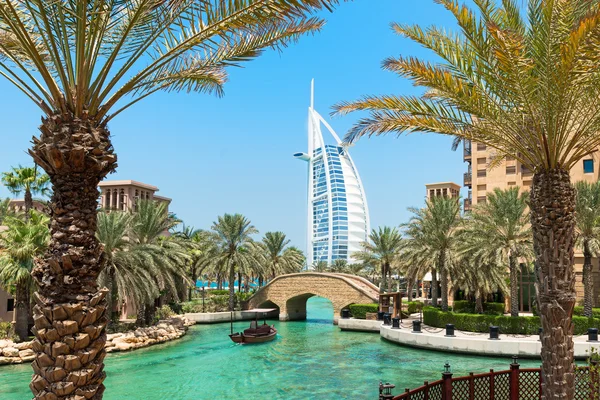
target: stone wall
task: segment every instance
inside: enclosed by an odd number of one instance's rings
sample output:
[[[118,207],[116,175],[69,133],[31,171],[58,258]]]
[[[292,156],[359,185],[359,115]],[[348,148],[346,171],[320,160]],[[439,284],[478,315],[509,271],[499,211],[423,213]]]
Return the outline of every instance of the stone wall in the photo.
[[[277,277],[248,300],[248,308],[269,307],[274,305],[279,308],[279,319],[283,321],[306,319],[306,301],[313,296],[318,296],[329,299],[333,303],[334,313],[334,323],[338,320],[342,309],[347,307],[351,304],[378,302],[378,291],[376,287],[364,279],[345,274],[319,273],[303,273],[284,275]]]
[[[189,326],[195,323],[182,316],[177,316],[160,322],[156,325],[144,328],[137,328],[136,330],[124,333],[107,334],[107,341],[105,347],[107,352],[113,352],[133,350],[177,339],[185,335]],[[35,354],[31,347],[31,342],[15,343],[9,340],[0,340],[0,365],[12,364],[16,364],[33,361],[35,357]]]

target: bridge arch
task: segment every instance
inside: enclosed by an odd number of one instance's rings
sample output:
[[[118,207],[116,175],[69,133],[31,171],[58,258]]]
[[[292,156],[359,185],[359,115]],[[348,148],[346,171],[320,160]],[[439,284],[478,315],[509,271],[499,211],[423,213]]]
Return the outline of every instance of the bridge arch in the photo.
[[[334,324],[339,319],[342,309],[356,303],[370,303],[378,301],[378,288],[366,279],[354,275],[335,273],[305,272],[278,276],[254,294],[247,302],[247,308],[255,308],[275,305],[279,310],[279,319],[282,321],[306,319],[306,303],[309,298],[315,296],[323,297],[331,301],[334,311]]]

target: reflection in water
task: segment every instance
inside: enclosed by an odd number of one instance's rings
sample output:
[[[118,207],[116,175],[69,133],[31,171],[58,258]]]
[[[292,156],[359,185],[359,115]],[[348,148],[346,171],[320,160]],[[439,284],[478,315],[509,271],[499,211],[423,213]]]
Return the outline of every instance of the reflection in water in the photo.
[[[438,380],[444,363],[449,361],[456,376],[470,372],[507,368],[511,360],[446,354],[407,348],[383,341],[377,334],[342,332],[332,324],[333,310],[330,301],[320,298],[310,298],[308,302],[307,321],[284,322],[273,321],[280,334],[274,342],[255,345],[235,345],[228,338],[229,324],[194,326],[182,340],[128,353],[110,354],[106,359],[107,378],[105,400],[222,399],[228,398],[317,399],[345,398],[350,399],[372,399],[377,397],[377,385],[380,379],[397,384],[396,393],[402,393],[401,388],[419,386],[425,380]],[[31,375],[30,365],[0,367],[0,400],[20,400],[31,397],[28,386]],[[234,323],[234,331],[247,328],[247,322]],[[529,366],[539,366],[539,361],[523,362]]]

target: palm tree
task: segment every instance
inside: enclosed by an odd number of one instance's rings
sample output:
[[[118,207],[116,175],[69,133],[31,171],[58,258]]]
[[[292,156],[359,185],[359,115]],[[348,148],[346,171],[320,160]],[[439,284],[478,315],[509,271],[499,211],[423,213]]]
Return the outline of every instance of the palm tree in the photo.
[[[343,259],[337,259],[333,261],[333,262],[330,269],[331,272],[340,273],[346,273],[348,269],[348,264],[347,260]]]
[[[502,264],[485,263],[473,255],[466,253],[458,261],[458,266],[454,269],[454,273],[452,277],[452,283],[455,288],[459,288],[464,290],[467,296],[473,296],[475,299],[475,311],[480,314],[484,312],[483,303],[488,296],[499,291],[503,293],[507,293],[506,282],[506,267]]]
[[[423,247],[428,257],[435,262],[438,271],[432,271],[432,285],[436,290],[437,282],[435,272],[440,274],[441,305],[443,311],[448,311],[448,291],[449,267],[448,260],[455,250],[457,229],[461,219],[459,199],[442,196],[437,196],[429,199],[425,208],[421,209],[408,208],[414,215],[408,223],[404,225],[407,236]]]
[[[4,220],[8,217],[14,216],[16,214],[11,206],[11,199],[7,198],[3,200],[0,200],[0,225],[4,225]]]
[[[264,276],[268,279],[272,279],[278,275],[299,272],[302,268],[305,262],[305,258],[302,252],[296,248],[292,247],[288,247],[290,241],[283,232],[266,232],[262,240],[261,248],[265,255],[266,263],[263,267],[264,271]],[[263,273],[260,279],[262,282]]]
[[[226,214],[222,216],[219,216],[217,221],[213,223],[212,230],[216,233],[217,237],[218,252],[212,261],[213,265],[220,266],[226,269],[229,279],[228,283],[229,289],[229,309],[233,312],[235,305],[235,289],[234,284],[237,271],[248,271],[260,264],[261,260],[257,258],[259,253],[256,248],[256,244],[250,236],[259,232],[247,218],[240,214]]]
[[[30,293],[33,287],[33,282],[31,274],[35,258],[41,255],[46,250],[49,240],[48,219],[44,214],[31,210],[29,219],[23,219],[15,217],[8,217],[5,222],[8,229],[0,234],[0,282],[7,286],[16,286],[16,317],[15,332],[21,341],[27,340],[29,335],[28,324],[30,304]]]
[[[507,156],[513,157],[519,164],[533,172],[530,206],[536,265],[537,297],[543,330],[541,355],[543,376],[542,398],[574,398],[573,311],[576,299],[574,274],[575,214],[575,191],[568,171],[600,145],[600,101],[600,85],[597,80],[600,54],[596,49],[600,2],[596,0],[577,0],[561,1],[529,0],[524,8],[515,0],[502,1],[500,5],[490,1],[476,1],[476,11],[453,0],[439,0],[455,18],[462,34],[454,34],[445,29],[435,27],[425,30],[418,26],[394,25],[395,31],[437,54],[435,63],[412,57],[401,57],[384,61],[384,68],[409,79],[426,89],[422,96],[391,96],[369,97],[335,106],[339,114],[362,110],[370,111],[370,115],[360,120],[346,136],[345,142],[354,142],[361,137],[388,133],[427,132],[450,135],[460,140],[468,140],[483,144],[496,151],[494,165]]]
[[[362,250],[353,255],[354,258],[361,261],[365,264],[379,265],[381,273],[380,292],[384,293],[387,281],[388,291],[391,291],[391,279],[387,279],[391,272],[392,268],[396,267],[399,255],[403,245],[402,237],[399,231],[395,228],[384,226],[377,229],[373,229],[368,237],[369,241],[361,243]]]
[[[39,172],[36,164],[34,167],[25,167],[21,166],[12,168],[12,171],[3,173],[2,178],[3,183],[11,193],[17,196],[24,192],[24,200],[26,219],[33,206],[33,195],[38,195],[47,196],[51,192],[49,187],[50,179],[48,175]]]
[[[102,248],[96,237],[98,183],[117,168],[117,158],[111,142],[108,124],[113,118],[140,101],[158,91],[212,92],[221,95],[227,78],[225,67],[242,63],[258,56],[264,48],[281,48],[308,33],[318,31],[325,22],[309,14],[324,8],[330,9],[340,0],[243,0],[167,1],[145,0],[119,2],[99,0],[91,2],[69,1],[7,3],[0,7],[0,74],[36,104],[43,114],[40,137],[34,138],[30,153],[36,163],[49,175],[54,192],[50,202],[51,242],[47,253],[32,272],[39,286],[39,304],[34,310],[36,317],[48,316],[51,326],[55,317],[50,310],[59,303],[69,316],[72,310],[82,308],[82,316],[73,329],[83,335],[82,321],[94,329],[88,349],[94,349],[95,358],[78,356],[80,364],[73,373],[86,373],[85,377],[72,382],[66,375],[50,388],[43,376],[34,373],[31,388],[35,396],[62,393],[63,383],[73,388],[72,393],[85,391],[86,397],[102,398],[104,375],[102,361],[104,357],[106,292],[97,288],[97,276],[103,268]],[[65,344],[60,340],[54,343],[38,334],[35,349],[40,357],[45,350],[52,368],[56,362],[49,349]]]
[[[503,265],[509,269],[510,273],[511,316],[515,317],[519,316],[519,295],[518,278],[519,258],[528,263],[533,260],[533,239],[529,222],[530,217],[527,208],[529,196],[528,192],[519,193],[519,187],[514,187],[503,190],[497,188],[487,194],[486,202],[477,205],[466,222],[465,231],[460,241],[463,251],[471,254],[475,253],[482,256],[484,265]]]
[[[575,184],[576,194],[576,246],[583,251],[584,258],[583,273],[584,299],[584,316],[592,318],[593,296],[592,256],[600,254],[600,226],[598,225],[600,220],[600,182],[589,183],[581,181]]]
[[[182,246],[186,248],[190,258],[187,268],[188,272],[188,277],[192,283],[188,288],[188,301],[192,301],[192,293],[197,281],[210,264],[211,258],[215,255],[216,247],[215,238],[213,233],[205,230],[196,230],[191,227],[186,227],[180,232],[175,233],[174,238],[180,239]]]
[[[312,266],[312,270],[315,272],[327,272],[329,269],[329,267],[326,261],[315,261]]]

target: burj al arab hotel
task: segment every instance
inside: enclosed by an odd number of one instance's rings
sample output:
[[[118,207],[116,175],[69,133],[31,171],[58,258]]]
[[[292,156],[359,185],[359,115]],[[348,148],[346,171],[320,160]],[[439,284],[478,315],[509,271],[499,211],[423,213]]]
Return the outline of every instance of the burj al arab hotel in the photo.
[[[361,249],[361,243],[367,240],[370,230],[369,213],[364,188],[355,165],[346,147],[332,128],[314,108],[314,80],[311,84],[311,100],[308,112],[308,153],[295,153],[294,157],[308,162],[307,260],[309,268],[316,262],[324,261],[329,265],[334,261],[340,259],[353,263],[352,255]],[[321,126],[329,134],[324,137]]]

